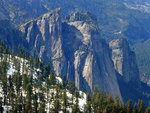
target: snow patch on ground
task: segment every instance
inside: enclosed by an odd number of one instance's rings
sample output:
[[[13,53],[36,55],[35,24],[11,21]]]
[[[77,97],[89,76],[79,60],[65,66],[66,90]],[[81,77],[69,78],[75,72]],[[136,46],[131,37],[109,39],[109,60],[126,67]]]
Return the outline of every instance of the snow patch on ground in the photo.
[[[7,70],[7,75],[13,75],[16,71],[14,68],[12,63],[10,63],[10,67],[8,71]]]
[[[60,77],[56,76],[57,82],[61,84],[62,84],[62,79]]]
[[[81,111],[83,111],[86,104],[86,94],[84,92],[80,91],[79,93],[81,97],[80,99],[79,97],[79,106]],[[83,96],[83,97],[82,98],[82,96]]]
[[[33,79],[35,79],[36,80],[39,72],[40,74],[41,72],[41,70],[39,69],[34,68],[32,71],[29,65],[29,62],[26,60],[22,58],[20,58],[16,56],[17,57],[15,57],[18,62],[19,60],[20,66],[20,74],[29,74],[31,70],[33,73]],[[86,94],[84,92],[80,91],[79,92],[80,98],[78,98],[79,102],[79,104],[78,104],[81,111],[83,112],[84,110],[84,108],[86,104]],[[16,71],[17,73],[17,71],[13,62],[11,54],[9,57],[10,59],[8,61],[9,65],[9,69],[8,69],[7,74],[8,76],[6,77],[12,76]],[[67,96],[71,102],[72,95],[69,91],[69,90],[66,89],[66,92]],[[56,79],[58,84],[62,84],[62,80],[61,77],[57,76],[56,75]],[[9,106],[3,106],[4,108],[4,113],[7,111],[9,111],[9,109],[13,109]],[[52,96],[51,93],[53,92],[55,96],[56,92],[56,90],[54,89],[50,89],[51,94],[50,92],[49,94],[50,98]],[[52,104],[51,102],[49,106],[49,104],[46,105],[46,111],[49,112],[49,110],[50,110],[48,106],[52,107],[53,102]],[[0,97],[4,97],[3,90],[2,92],[2,87],[0,87]],[[25,97],[26,96],[26,92],[21,88],[23,96]],[[34,89],[33,87],[33,93],[39,92],[38,91],[38,89]],[[71,109],[71,107],[68,107],[67,110],[71,112],[72,112]],[[28,69],[27,72],[24,68],[25,66],[29,68]],[[44,87],[45,83],[45,82],[43,82],[42,84]],[[75,99],[76,99],[74,96],[74,102],[75,104]],[[45,95],[46,97],[46,94]]]

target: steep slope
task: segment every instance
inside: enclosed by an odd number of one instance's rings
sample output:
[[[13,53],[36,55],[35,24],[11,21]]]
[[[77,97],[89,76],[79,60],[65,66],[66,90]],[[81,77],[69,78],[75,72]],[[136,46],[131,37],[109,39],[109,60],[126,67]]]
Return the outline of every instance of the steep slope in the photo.
[[[87,12],[76,12],[70,15],[66,16],[63,20],[63,25],[61,19],[61,13],[60,9],[55,9],[55,10],[45,14],[42,16],[21,26],[20,29],[24,34],[25,37],[29,44],[30,50],[32,54],[37,54],[44,60],[48,63],[49,61],[57,75],[61,75],[66,74],[69,80],[75,81],[77,88],[87,90],[87,89],[93,91],[95,87],[101,88],[103,90],[113,94],[113,96],[118,95],[121,97],[115,72],[109,51],[109,48],[104,39],[101,39],[99,29],[95,15]]]
[[[31,1],[25,0],[1,0],[0,3],[0,19],[2,19],[6,18],[16,25],[26,22],[31,19],[37,17],[46,12],[50,10],[58,7],[62,8],[63,12],[63,15],[65,15],[72,12],[76,10],[89,11],[97,15],[98,19],[98,23],[101,29],[101,33],[102,37],[109,41],[117,38],[124,37],[128,39],[130,44],[135,44],[138,42],[142,42],[148,40],[150,35],[150,24],[149,19],[150,21],[150,15],[149,11],[150,7],[150,3],[149,0],[108,0],[110,1],[102,0],[83,0],[85,1],[79,0],[74,1],[72,0],[29,0]],[[141,73],[140,72],[141,77],[144,73],[142,69],[143,67],[147,68],[147,64],[142,65],[144,66],[139,68]],[[137,59],[139,62],[139,66],[140,66],[142,58]],[[149,73],[148,68],[145,73]],[[148,65],[150,64],[149,62]]]
[[[121,39],[112,40],[109,44],[110,49],[111,47],[112,56],[112,60],[113,60],[117,75],[119,86],[123,101],[126,103],[129,100],[127,99],[132,99],[133,104],[134,103],[137,102],[139,98],[145,100],[143,101],[147,104],[146,105],[149,103],[149,99],[150,91],[149,92],[150,87],[146,84],[141,81],[140,78],[138,66],[137,66],[135,53],[130,49],[129,44],[125,38],[119,38]]]
[[[63,80],[59,77],[54,77],[56,76],[51,74],[52,71],[48,65],[48,67],[44,64],[38,60],[33,58],[33,57],[25,55],[21,55],[26,53],[24,52],[20,49],[21,51],[18,52],[16,56],[10,52],[8,51],[10,51],[6,45],[5,46],[1,40],[0,41],[0,91],[1,105],[0,107],[3,108],[3,113],[10,112],[18,112],[16,111],[23,112],[28,107],[23,107],[22,103],[20,105],[22,109],[17,110],[19,109],[14,110],[13,106],[15,103],[17,107],[19,106],[17,102],[18,101],[13,101],[10,103],[4,101],[6,100],[10,100],[9,95],[13,94],[12,99],[13,100],[20,98],[20,102],[21,102],[27,103],[26,99],[28,96],[27,85],[31,84],[30,91],[33,93],[29,94],[33,97],[36,96],[36,101],[38,106],[36,107],[36,111],[41,112],[40,106],[43,101],[44,101],[44,108],[42,105],[43,110],[42,112],[48,113],[54,111],[55,105],[55,101],[59,96],[59,102],[60,107],[59,111],[62,112],[64,111],[63,103],[64,101],[64,91],[65,93],[65,99],[67,103],[66,107],[66,111],[70,113],[72,112],[72,108],[76,103],[75,99],[78,99],[78,108],[79,108],[81,112],[83,112],[86,104],[86,95],[85,93],[81,91],[76,89],[73,83],[72,82],[75,92],[77,93],[78,91],[78,97],[75,96],[75,94],[71,93],[70,89],[64,87],[64,81],[69,87],[68,82],[67,82]],[[31,98],[30,101],[32,106],[36,105],[35,104],[35,98]],[[43,70],[45,70],[48,75],[45,79],[44,75],[45,77]],[[38,67],[37,67],[36,63],[37,64],[43,65]],[[54,76],[53,80],[49,78],[53,78],[50,76]],[[35,111],[34,106],[32,111],[33,112]],[[74,100],[73,102],[72,100],[72,95]],[[22,54],[18,54],[21,52],[22,51]],[[33,62],[34,59],[34,64]]]
[[[61,13],[60,9],[56,9],[53,11],[51,11],[36,19],[24,24],[25,25],[21,25],[20,29],[23,33],[27,41],[29,46],[29,50],[32,55],[34,55],[38,54],[39,57],[46,62],[51,64],[53,67],[53,68],[57,75],[59,75],[64,72],[62,72],[65,66],[65,58],[63,54],[62,47],[62,43],[61,39],[62,35],[61,18]]]
[[[2,15],[0,19],[2,18],[2,19],[6,18],[10,20],[11,20],[12,23],[16,25],[21,24],[21,23],[33,18],[35,18],[44,13],[47,12],[47,9],[43,7],[45,6],[43,5],[41,0],[15,0],[16,1],[12,0],[1,0],[0,3],[1,9],[0,7],[1,11],[0,9],[0,15]]]
[[[145,2],[141,3],[137,0],[136,2],[133,2],[129,0],[108,0],[110,1],[102,0],[87,0],[83,1],[79,0],[73,1],[67,0],[57,0],[59,1],[51,0],[29,0],[31,1],[25,0],[1,0],[0,5],[2,4],[2,10],[0,10],[0,14],[1,14],[3,18],[4,16],[9,18],[13,23],[18,24],[25,22],[32,18],[35,18],[50,10],[60,7],[63,11],[64,16],[65,15],[74,11],[77,10],[89,11],[97,15],[99,24],[101,29],[101,33],[103,37],[109,40],[120,37],[124,37],[128,38],[130,42],[134,43],[138,41],[142,41],[148,39],[150,34],[149,33],[150,22],[149,21],[149,13],[141,11],[140,9],[144,10],[148,10],[144,7],[148,7],[149,2],[146,2],[148,4],[144,4]],[[138,10],[134,10],[136,9],[129,6],[133,4],[135,8],[136,6],[137,2],[141,7],[142,5],[142,8],[136,8]],[[132,33],[131,31],[132,28]]]
[[[111,47],[112,55],[112,60],[113,60],[116,71],[122,76],[123,76],[124,80],[127,82],[137,82],[141,79],[139,79],[140,75],[139,77],[139,72],[136,61],[135,53],[132,51],[131,50],[128,43],[126,39],[122,38],[114,40],[112,40],[109,44],[110,49]]]
[[[137,61],[140,73],[141,80],[149,85],[150,85],[150,67],[149,69],[150,63],[150,48],[149,50],[150,43],[150,39],[148,40],[143,43],[138,43],[133,46],[135,52],[137,57]]]
[[[18,47],[19,46],[23,46],[21,47],[27,48],[28,46],[25,39],[23,38],[22,34],[18,29],[14,28],[9,20],[5,19],[4,20],[0,20],[0,40],[2,40],[6,45],[7,43],[8,47],[12,49],[13,47],[16,51]]]
[[[117,81],[113,67],[113,65],[110,57],[108,45],[106,44],[105,40],[101,38],[100,34],[99,29],[95,15],[92,14],[88,12],[76,12],[66,17],[65,17],[64,21],[68,23],[70,26],[74,26],[79,32],[80,30],[80,34],[75,37],[79,38],[81,41],[79,47],[79,49],[75,50],[74,53],[74,60],[75,76],[80,79],[76,79],[76,84],[80,84],[77,86],[79,87],[81,83],[79,82],[82,82],[80,78],[82,77],[85,79],[89,86],[92,91],[95,88],[93,87],[98,87],[106,91],[110,92],[114,95],[119,93]],[[72,39],[75,43],[77,41],[73,39]]]

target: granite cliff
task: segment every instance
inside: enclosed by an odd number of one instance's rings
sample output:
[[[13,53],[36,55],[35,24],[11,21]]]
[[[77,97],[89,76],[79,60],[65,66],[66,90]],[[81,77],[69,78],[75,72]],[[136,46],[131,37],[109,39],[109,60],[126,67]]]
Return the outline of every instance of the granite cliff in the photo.
[[[132,51],[131,50],[127,41],[125,38],[119,38],[121,39],[112,40],[109,44],[110,49],[111,47],[112,55],[112,60],[113,60],[116,71],[122,76],[125,82],[136,82],[140,81],[139,75],[139,71],[136,61],[136,57],[134,52]]]
[[[65,66],[65,57],[63,53],[62,44],[62,26],[61,17],[61,13],[60,9],[56,9],[54,10],[49,12],[34,20],[32,20],[20,26],[20,29],[27,41],[29,46],[29,50],[32,55],[34,55],[38,54],[39,57],[46,62],[51,64],[53,67],[53,68],[57,75],[64,73],[63,71]]]
[[[121,96],[114,67],[112,61],[109,47],[105,40],[101,38],[99,28],[97,22],[96,16],[88,12],[76,12],[61,19],[61,9],[56,9],[47,13],[36,19],[30,21],[20,26],[20,29],[23,33],[29,45],[29,50],[32,55],[38,54],[40,58],[46,61],[47,63],[50,62],[53,68],[57,75],[67,75],[68,79],[75,82],[77,88],[82,89],[93,91],[95,87],[100,88],[110,93],[114,96],[117,95]]]

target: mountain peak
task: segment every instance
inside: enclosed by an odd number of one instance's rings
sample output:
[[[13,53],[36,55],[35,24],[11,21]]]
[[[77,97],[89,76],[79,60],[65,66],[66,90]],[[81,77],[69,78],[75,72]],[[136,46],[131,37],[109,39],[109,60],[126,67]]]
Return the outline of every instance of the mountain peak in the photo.
[[[79,21],[92,22],[97,22],[97,19],[95,15],[91,13],[86,11],[85,12],[79,11],[77,11],[65,17],[64,19],[70,22]]]
[[[120,48],[127,47],[126,49],[129,48],[129,44],[126,38],[117,38],[119,39],[112,40],[109,44],[112,49]]]
[[[20,26],[24,26],[27,25],[27,24],[35,21],[42,20],[42,18],[45,18],[50,19],[52,17],[56,18],[61,16],[61,8],[57,8],[55,9],[50,11],[46,13],[45,13],[37,18],[31,20]]]
[[[109,44],[110,47],[112,51],[112,60],[113,60],[116,71],[122,76],[125,81],[126,82],[135,81],[139,81],[139,73],[138,66],[137,66],[135,53],[130,49],[128,41],[124,38],[119,38],[121,39],[112,40]]]
[[[51,14],[60,14],[61,12],[61,8],[57,8],[53,10],[51,10],[48,12],[42,15],[41,17],[44,16]]]

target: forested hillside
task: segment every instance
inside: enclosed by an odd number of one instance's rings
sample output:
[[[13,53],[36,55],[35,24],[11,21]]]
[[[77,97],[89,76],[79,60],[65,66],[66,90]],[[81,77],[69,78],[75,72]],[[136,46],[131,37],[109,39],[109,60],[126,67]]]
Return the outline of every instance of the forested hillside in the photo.
[[[89,11],[96,15],[98,17],[98,21],[100,28],[102,37],[109,41],[116,38],[120,38],[124,37],[127,38],[131,45],[132,43],[135,48],[134,44],[140,43],[143,44],[143,42],[149,39],[150,35],[150,24],[149,19],[150,21],[150,15],[149,11],[150,7],[149,2],[148,0],[140,1],[142,0],[108,0],[110,1],[102,0],[83,0],[85,1],[79,0],[74,1],[70,0],[38,0],[29,0],[31,1],[23,0],[1,0],[0,5],[0,18],[1,20],[6,19],[11,21],[14,26],[18,27],[18,25],[22,24],[30,20],[38,17],[44,13],[48,12],[50,10],[57,8],[61,8],[63,12],[63,16],[79,10],[84,11]],[[146,73],[150,73],[149,72],[149,68],[147,68],[147,64],[149,65],[150,63],[145,64],[141,65],[142,61],[142,57],[137,57],[138,62],[139,70],[140,68],[141,81],[142,79],[145,83],[146,81],[147,80],[143,80],[143,75],[149,78],[149,74],[148,75],[144,75],[143,68],[145,68]],[[139,54],[143,54],[142,52],[138,51],[138,49],[137,48],[136,55],[138,56]],[[146,60],[148,60],[148,57],[145,57]],[[144,48],[143,49],[150,47],[148,46]],[[12,41],[11,44],[13,43]]]
[[[102,91],[96,88],[91,95],[88,91],[86,95],[84,92],[78,90],[72,82],[66,80],[64,75],[62,80],[60,77],[55,76],[49,65],[46,65],[36,57],[34,58],[29,56],[24,50],[19,47],[16,55],[13,49],[12,51],[0,40],[0,83],[1,87],[0,92],[0,111],[7,111],[10,113],[15,113],[19,112],[24,113],[44,113],[48,112],[53,113],[57,113],[61,111],[64,113],[70,112],[68,113],[92,113],[90,112],[99,113],[133,113],[131,112],[138,113],[149,113],[150,107],[145,109],[143,100],[139,100],[138,103],[133,104],[130,99],[127,103],[123,103],[117,96],[112,98],[112,95]]]
[[[67,113],[83,113],[133,113],[150,113],[150,105],[148,104],[150,100],[150,45],[150,0],[74,0],[0,0],[0,83],[0,112],[23,113],[43,113],[47,112],[54,113],[62,112]]]

